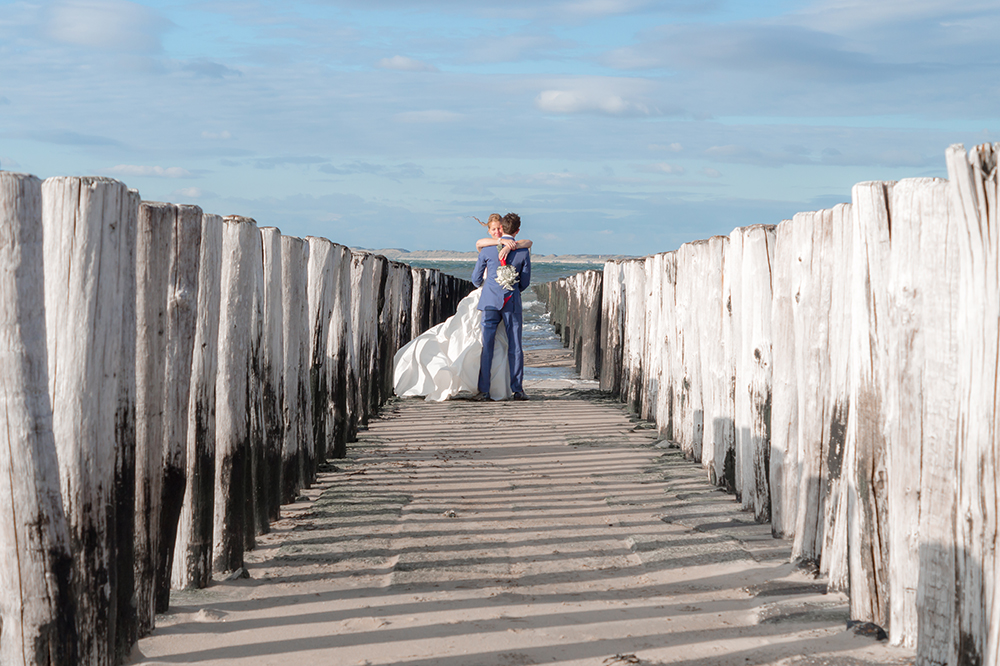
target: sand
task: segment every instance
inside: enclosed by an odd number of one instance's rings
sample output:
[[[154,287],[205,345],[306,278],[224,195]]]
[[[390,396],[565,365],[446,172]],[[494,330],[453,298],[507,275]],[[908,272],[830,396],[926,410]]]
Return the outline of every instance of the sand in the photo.
[[[768,526],[755,524],[733,497],[707,484],[703,471],[586,381],[549,380],[528,385],[532,401],[503,403],[392,401],[362,434],[346,460],[334,461],[297,503],[284,508],[281,519],[248,556],[249,579],[219,581],[206,590],[174,592],[170,613],[157,617],[157,629],[136,646],[132,664],[361,665],[451,666],[541,664],[909,664],[914,653],[847,630],[847,599],[840,593],[825,594],[825,583],[789,563],[790,543],[772,538]],[[535,361],[559,364],[558,353]]]

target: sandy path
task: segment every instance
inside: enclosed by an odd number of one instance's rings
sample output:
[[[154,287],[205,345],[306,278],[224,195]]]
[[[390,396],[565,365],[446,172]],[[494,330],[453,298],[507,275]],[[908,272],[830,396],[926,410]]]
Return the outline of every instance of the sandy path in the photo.
[[[540,382],[527,403],[496,403],[399,401],[390,404],[335,469],[324,473],[305,501],[292,505],[249,557],[251,579],[221,582],[206,590],[175,593],[171,614],[159,617],[155,634],[142,640],[133,655],[135,664],[400,664],[408,666],[448,666],[536,664],[612,664],[907,663],[909,653],[846,631],[846,598],[822,593],[816,581],[787,564],[789,546],[741,513],[733,498],[707,485],[699,468],[681,458],[677,450],[657,447],[655,433],[630,420],[620,405],[604,400],[600,394],[547,388]]]

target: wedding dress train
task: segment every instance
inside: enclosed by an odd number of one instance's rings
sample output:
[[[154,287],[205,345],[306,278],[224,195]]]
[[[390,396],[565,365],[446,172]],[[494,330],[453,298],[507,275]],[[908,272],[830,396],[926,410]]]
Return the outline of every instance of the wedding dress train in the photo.
[[[397,351],[394,358],[394,392],[401,397],[424,396],[427,401],[443,401],[461,392],[475,394],[477,390],[482,344],[482,313],[477,308],[482,289],[477,289],[460,301],[455,315],[424,332]],[[496,401],[511,397],[506,335],[502,326],[498,328],[495,351],[492,364],[490,397]]]

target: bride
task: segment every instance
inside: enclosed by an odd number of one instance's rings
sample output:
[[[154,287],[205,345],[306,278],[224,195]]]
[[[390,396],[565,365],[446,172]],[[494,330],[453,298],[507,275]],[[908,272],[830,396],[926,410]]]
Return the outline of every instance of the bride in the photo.
[[[459,393],[476,394],[482,348],[481,313],[477,308],[481,292],[480,288],[473,291],[459,303],[455,315],[422,333],[398,350],[394,358],[394,392],[401,397],[425,396],[427,401],[444,401]],[[502,326],[497,331],[496,348],[491,368],[491,384],[490,397],[494,400],[501,400],[511,397],[509,365],[507,359],[507,338]],[[491,214],[487,226],[491,237],[477,240],[477,250],[500,243],[504,245],[500,253],[502,257],[514,249],[531,248],[531,240],[501,240],[500,214]]]

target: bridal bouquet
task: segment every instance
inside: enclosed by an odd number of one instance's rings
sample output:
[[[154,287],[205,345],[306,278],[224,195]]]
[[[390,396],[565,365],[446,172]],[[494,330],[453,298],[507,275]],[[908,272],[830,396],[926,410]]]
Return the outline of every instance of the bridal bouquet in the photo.
[[[513,291],[518,281],[518,273],[513,266],[506,265],[506,259],[501,257],[500,264],[497,270],[496,282],[506,291]],[[501,253],[505,247],[503,242],[499,242],[497,247]]]
[[[518,273],[513,266],[507,265],[501,265],[497,270],[496,282],[506,291],[513,291],[518,281],[519,276]]]

